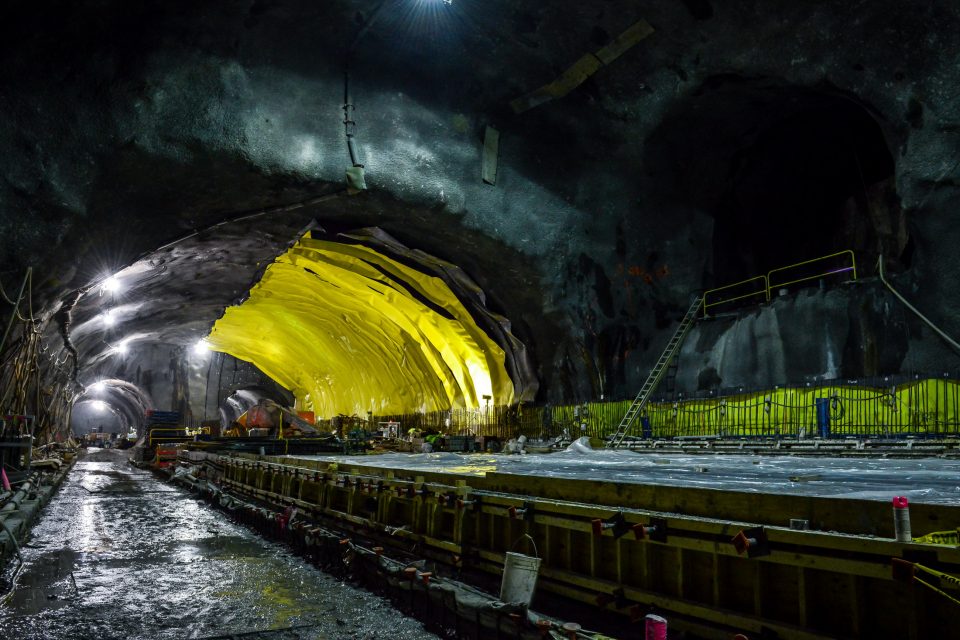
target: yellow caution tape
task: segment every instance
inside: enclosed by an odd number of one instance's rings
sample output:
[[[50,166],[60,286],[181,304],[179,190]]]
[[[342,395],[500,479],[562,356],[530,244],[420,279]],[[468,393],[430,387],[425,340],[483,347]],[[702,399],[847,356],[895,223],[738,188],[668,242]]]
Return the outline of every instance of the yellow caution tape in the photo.
[[[938,587],[918,577],[918,572],[923,572],[933,576],[954,588],[960,589],[960,578],[925,566],[898,558],[891,558],[892,577],[896,580],[911,583],[918,583],[946,598],[956,604],[960,605],[960,600],[944,591]]]
[[[960,588],[960,578],[914,563],[915,568],[934,576],[956,588]],[[915,576],[914,581],[923,585],[934,591],[958,605],[960,605],[960,600],[945,592],[939,588]]]
[[[948,583],[954,587],[960,589],[960,578],[954,576],[916,563],[913,564],[916,568],[936,577],[941,580]]]
[[[913,542],[925,544],[950,545],[960,545],[960,528],[955,530],[943,532],[935,532],[919,537],[913,538]]]
[[[915,582],[925,586],[956,604],[960,606],[960,601],[937,587],[925,581],[915,577]]]

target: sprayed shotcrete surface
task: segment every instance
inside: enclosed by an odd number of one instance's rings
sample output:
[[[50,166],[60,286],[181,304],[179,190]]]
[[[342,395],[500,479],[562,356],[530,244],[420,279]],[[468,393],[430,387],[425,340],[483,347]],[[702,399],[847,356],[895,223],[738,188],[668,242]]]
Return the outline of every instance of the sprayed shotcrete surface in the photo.
[[[249,637],[325,640],[391,638],[416,640],[434,638],[421,624],[396,612],[387,601],[350,586],[304,563],[277,544],[271,544],[190,496],[157,480],[153,475],[128,467],[123,451],[93,450],[76,465],[61,489],[41,517],[23,550],[25,565],[12,598],[0,611],[0,637],[25,640],[37,638],[112,639],[200,638],[288,627],[289,632],[244,636]]]

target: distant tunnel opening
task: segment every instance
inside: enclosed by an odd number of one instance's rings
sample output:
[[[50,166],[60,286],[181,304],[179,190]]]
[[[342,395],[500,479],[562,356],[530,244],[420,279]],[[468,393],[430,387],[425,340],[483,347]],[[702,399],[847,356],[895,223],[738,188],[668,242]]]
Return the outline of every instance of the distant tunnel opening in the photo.
[[[125,435],[132,430],[142,435],[146,411],[153,408],[153,401],[146,392],[136,385],[119,379],[106,379],[90,383],[80,395],[75,399],[71,413],[71,432],[79,437],[91,433],[113,433]]]
[[[706,279],[706,286],[734,283],[794,263],[848,249],[854,250],[861,271],[872,271],[879,254],[894,262],[909,263],[910,251],[905,219],[894,188],[895,164],[877,120],[863,105],[839,93],[738,78],[717,78],[707,82],[698,93],[676,107],[648,141],[647,157],[670,196],[706,210],[714,217],[712,273]]]

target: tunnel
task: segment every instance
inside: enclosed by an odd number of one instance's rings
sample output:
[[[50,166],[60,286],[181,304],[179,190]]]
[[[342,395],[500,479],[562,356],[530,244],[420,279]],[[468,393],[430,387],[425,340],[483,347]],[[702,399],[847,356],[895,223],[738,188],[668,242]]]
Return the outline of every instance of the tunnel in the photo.
[[[507,321],[483,310],[475,296],[476,286],[463,276],[457,281],[447,275],[457,268],[421,254],[420,260],[431,263],[438,275],[422,272],[363,245],[331,241],[311,232],[267,268],[258,284],[239,306],[228,308],[206,341],[210,347],[253,363],[296,395],[299,408],[324,416],[376,413],[397,414],[480,407],[484,397],[506,405],[513,403],[515,390],[507,369],[520,372],[526,363],[513,363],[514,354],[504,350],[476,323],[468,304],[504,337],[510,337]],[[369,234],[394,250],[411,256],[411,252],[378,230],[369,230]],[[474,289],[461,293],[475,298],[461,300],[441,278],[446,275],[453,287]]]
[[[904,3],[574,0],[213,0],[201,3],[21,0],[8,3],[0,27],[0,475],[0,638],[367,638],[788,639],[942,636],[956,620],[960,507],[960,227],[955,222],[960,185],[959,8],[952,2]]]
[[[894,182],[895,163],[878,116],[856,97],[828,87],[814,88],[791,86],[778,80],[720,76],[708,79],[691,96],[674,107],[650,137],[644,151],[657,181],[662,184],[667,196],[704,209],[714,219],[712,283],[720,286],[764,274],[774,269],[842,251],[854,250],[866,272],[874,273],[880,255],[897,264],[909,265],[910,237]]]
[[[73,401],[71,416],[71,433],[81,437],[89,433],[98,433],[116,434],[125,438],[131,432],[139,436],[143,434],[145,418],[148,412],[154,408],[153,402],[145,392],[135,385],[118,379],[102,379],[89,384]]]

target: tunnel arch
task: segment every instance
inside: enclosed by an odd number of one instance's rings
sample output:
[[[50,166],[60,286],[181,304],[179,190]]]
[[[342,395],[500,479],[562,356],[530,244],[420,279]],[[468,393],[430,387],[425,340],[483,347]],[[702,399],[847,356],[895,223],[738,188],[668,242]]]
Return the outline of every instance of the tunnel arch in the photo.
[[[705,285],[722,285],[762,274],[772,269],[846,249],[853,249],[861,266],[869,271],[880,255],[895,263],[909,264],[910,245],[905,218],[894,188],[895,163],[879,116],[857,98],[831,87],[804,87],[775,80],[722,76],[709,79],[696,92],[678,102],[646,141],[645,161],[660,196],[707,212],[714,220],[712,263]]]
[[[113,405],[101,400],[94,398],[85,397],[78,400],[74,405],[71,414],[71,421],[70,430],[76,437],[82,437],[89,433],[95,433],[99,431],[105,433],[124,433],[126,429],[125,421],[122,413]]]
[[[154,403],[149,394],[137,385],[127,381],[115,378],[109,378],[87,382],[83,389],[74,399],[71,414],[71,431],[78,433],[77,428],[82,428],[81,422],[86,422],[86,416],[104,411],[115,417],[118,433],[125,434],[131,426],[138,435],[142,435],[147,411],[154,408]],[[96,403],[103,403],[99,407]]]
[[[420,251],[409,249],[377,227],[332,234],[314,227],[271,263],[241,304],[227,308],[206,340],[211,348],[251,363],[294,395],[297,408],[327,419],[338,415],[395,414],[479,407],[489,400],[504,405],[534,397],[537,387],[524,345],[512,335],[509,320],[487,309],[483,291],[457,266]]]

